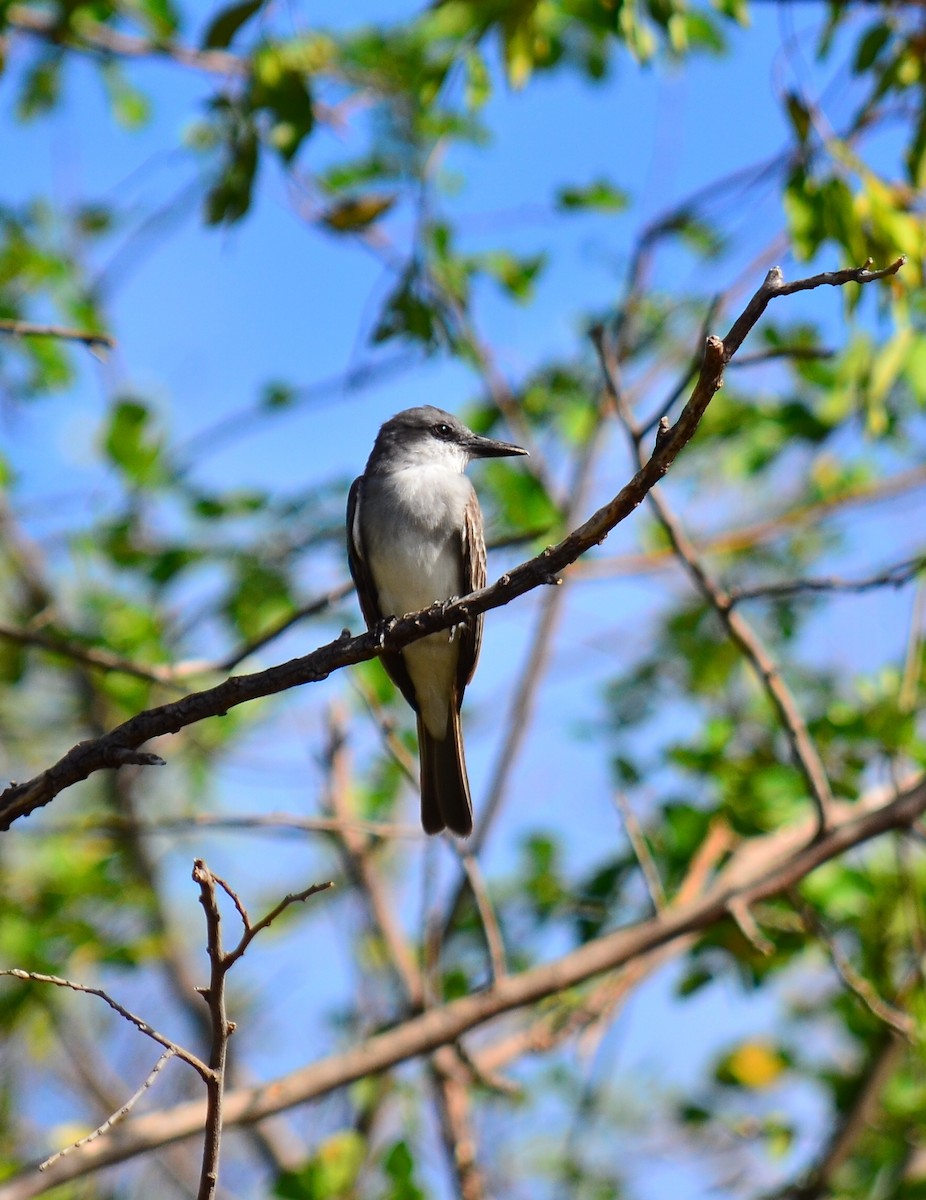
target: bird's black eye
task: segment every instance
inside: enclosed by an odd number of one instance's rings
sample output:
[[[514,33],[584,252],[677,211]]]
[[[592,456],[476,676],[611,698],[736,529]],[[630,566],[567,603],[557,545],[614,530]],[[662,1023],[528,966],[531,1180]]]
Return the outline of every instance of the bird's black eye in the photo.
[[[447,423],[438,423],[432,427],[432,433],[437,437],[443,440],[448,440],[452,435],[452,429]]]

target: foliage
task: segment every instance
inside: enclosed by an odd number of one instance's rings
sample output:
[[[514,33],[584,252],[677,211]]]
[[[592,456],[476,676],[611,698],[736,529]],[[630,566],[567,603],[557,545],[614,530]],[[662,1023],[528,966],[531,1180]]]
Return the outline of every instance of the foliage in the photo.
[[[809,817],[808,776],[768,679],[783,679],[838,800],[864,807],[878,786],[896,790],[926,770],[922,507],[926,342],[923,193],[926,176],[926,57],[917,5],[816,5],[802,38],[813,79],[779,88],[784,148],[655,212],[639,165],[602,151],[600,165],[538,197],[519,187],[515,220],[473,221],[466,195],[490,169],[504,111],[582,96],[609,128],[623,83],[671,72],[701,81],[748,49],[763,18],[746,0],[451,0],[315,28],[312,14],[246,0],[199,15],[164,0],[0,5],[6,125],[32,146],[84,108],[93,78],[124,141],[150,139],[186,173],[180,197],[145,209],[71,185],[50,196],[0,195],[0,391],[10,435],[0,458],[0,720],[6,776],[24,779],[141,711],[360,628],[344,579],[342,458],[307,424],[333,391],[359,448],[377,424],[349,407],[373,395],[378,420],[438,383],[475,428],[525,442],[529,465],[495,462],[478,480],[496,550],[489,576],[566,534],[634,474],[626,437],[584,330],[601,329],[614,352],[622,405],[652,441],[660,414],[675,415],[696,374],[704,332],[728,328],[784,239],[800,274],[908,258],[903,270],[879,284],[777,299],[738,357],[663,491],[696,546],[694,569],[659,511],[641,511],[562,582],[487,618],[499,634],[466,707],[470,757],[498,808],[480,906],[449,851],[400,836],[415,805],[413,719],[376,663],[325,684],[238,707],[156,746],[168,770],[129,766],[92,777],[3,835],[0,965],[101,985],[185,1045],[204,1042],[202,942],[188,860],[213,857],[232,884],[269,901],[330,876],[340,887],[252,947],[231,978],[233,1091],[384,1034],[418,1012],[490,989],[486,902],[516,974],[686,902],[718,871]],[[728,913],[601,978],[560,989],[423,1061],[358,1078],[279,1129],[252,1126],[225,1149],[228,1194],[409,1199],[448,1192],[436,1147],[444,1146],[456,1195],[656,1196],[667,1156],[692,1196],[721,1181],[725,1192],[907,1196],[923,1189],[923,856],[918,824],[834,857],[746,914]],[[373,261],[373,283],[351,299],[360,367],[307,390],[255,343],[263,383],[246,409],[227,398],[213,424],[152,384],[126,351],[97,369],[79,340],[13,335],[23,321],[124,336],[116,269],[196,209],[196,236],[276,258],[265,229],[283,197],[312,253],[345,266],[312,272],[306,288],[334,307],[348,263]],[[128,1029],[81,997],[8,978],[1,988],[0,1174],[42,1189],[34,1163],[117,1110],[151,1067]],[[195,1192],[196,1157],[187,1144],[133,1159],[113,1181],[66,1184],[89,1196]],[[608,265],[606,298],[564,306],[559,294],[575,237]],[[173,1062],[141,1102],[158,1111],[201,1095]],[[655,1075],[632,1050],[638,1019],[611,1033],[633,988],[647,1008]],[[503,331],[555,306],[557,327],[510,353]],[[279,467],[299,428],[314,475],[291,487]],[[69,456],[74,398],[94,428],[78,470]],[[759,670],[730,629],[738,613],[771,665]],[[615,789],[642,827],[618,835]],[[834,103],[820,81],[850,77],[845,102]],[[251,290],[254,309],[278,305],[261,278]],[[211,469],[211,454],[244,446],[228,468]],[[830,1130],[846,1134],[845,1153],[828,1154]]]

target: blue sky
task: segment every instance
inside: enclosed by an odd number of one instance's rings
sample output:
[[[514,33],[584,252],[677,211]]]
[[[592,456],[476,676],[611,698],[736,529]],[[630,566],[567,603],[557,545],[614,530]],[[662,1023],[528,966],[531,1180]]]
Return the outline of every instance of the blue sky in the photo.
[[[582,345],[581,315],[613,304],[634,236],[652,217],[718,176],[777,152],[787,140],[776,97],[783,80],[813,74],[798,52],[782,50],[783,38],[813,15],[758,4],[751,29],[730,32],[732,55],[643,70],[620,57],[611,82],[595,88],[561,75],[535,81],[521,94],[500,89],[486,112],[495,139],[489,148],[455,154],[447,164],[465,183],[446,203],[472,249],[504,244],[527,254],[545,250],[551,258],[534,303],[521,309],[486,287],[480,292],[479,323],[507,376],[516,381],[553,350],[572,356]],[[184,439],[253,403],[270,379],[309,385],[367,361],[371,318],[389,283],[369,253],[296,218],[279,172],[264,172],[254,213],[235,230],[203,233],[195,207],[165,235],[125,253],[107,305],[119,349],[102,367],[83,354],[76,388],[6,419],[23,473],[18,499],[27,508],[40,495],[86,488],[103,499],[111,487],[94,454],[100,419],[113,394],[131,391],[154,403],[173,436]],[[572,590],[551,675],[512,784],[512,801],[488,855],[489,871],[509,863],[516,834],[535,825],[567,828],[567,862],[585,863],[620,838],[603,755],[577,732],[600,721],[602,682],[646,634],[646,616],[662,583],[644,580],[617,584],[587,584]],[[150,127],[131,134],[113,124],[95,72],[81,65],[69,73],[66,104],[53,118],[22,127],[0,121],[0,161],[16,167],[4,175],[4,200],[12,204],[41,192],[61,201],[113,200],[138,217],[163,204],[196,176],[196,164],[182,151],[167,152],[195,117],[209,84],[161,64],[140,64],[131,76],[156,99]],[[289,490],[316,480],[348,479],[361,470],[379,423],[401,407],[430,402],[458,411],[478,393],[476,379],[461,366],[432,360],[401,379],[280,417],[258,436],[227,442],[196,464],[201,481]],[[661,976],[630,1005],[615,1069],[628,1079],[658,1068],[670,1082],[688,1080],[719,1044],[771,1021],[771,1000],[732,998],[724,984],[681,1008],[671,997],[671,981]],[[270,747],[258,730],[222,772],[219,804],[232,810],[312,809],[320,774],[314,762],[323,730],[317,701],[346,691],[340,677],[289,703]],[[539,604],[536,595],[489,618],[482,665],[466,702],[469,760],[478,805],[497,746],[497,732]],[[267,842],[243,865],[240,840],[199,835],[163,849],[182,911],[190,911],[189,859],[195,851],[247,889],[304,885],[307,855],[303,843]],[[553,218],[551,203],[557,188],[606,176],[633,196],[629,211],[612,217]],[[783,222],[774,187],[751,196],[737,217],[757,250],[773,238]],[[32,532],[48,544],[89,517],[90,508],[34,509]],[[662,286],[684,290],[703,269],[676,252],[657,266]],[[595,495],[603,499],[628,477],[616,440],[600,466]],[[263,661],[310,650],[321,632],[296,630]],[[267,1018],[268,1071],[289,1048],[272,1011]],[[839,311],[836,297],[796,298],[789,315]],[[349,5],[349,21],[397,13],[396,5]],[[714,266],[718,289],[737,276],[745,262],[733,260]],[[631,521],[605,549],[635,548],[638,526]],[[0,83],[0,108],[10,113],[17,62]],[[342,962],[327,980],[332,997],[350,975]],[[327,134],[308,153],[306,167],[332,151]],[[305,581],[307,596],[343,573],[343,564],[332,563],[332,579]],[[888,519],[872,517],[866,539],[882,539]],[[823,646],[838,654],[843,635],[837,622]],[[417,875],[407,883],[406,904],[415,905],[422,885]],[[400,212],[387,227],[400,240],[409,215]],[[328,5],[307,6],[308,17],[329,20]],[[753,266],[754,285],[777,257]],[[896,638],[887,638],[872,653],[894,653]],[[494,564],[499,571],[518,556],[509,551]],[[896,597],[899,627],[909,596]],[[111,249],[94,266],[105,269]]]

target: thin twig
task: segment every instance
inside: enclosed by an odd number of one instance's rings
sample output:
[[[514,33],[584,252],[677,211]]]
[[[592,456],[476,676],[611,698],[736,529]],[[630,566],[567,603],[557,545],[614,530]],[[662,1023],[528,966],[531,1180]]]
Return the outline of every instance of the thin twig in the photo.
[[[642,828],[625,794],[618,789],[614,794],[615,803],[620,812],[627,835],[642,872],[653,907],[657,914],[666,907],[666,896],[656,863],[651,853]]]
[[[873,985],[857,971],[834,937],[812,906],[804,901],[795,889],[789,892],[789,898],[807,930],[817,938],[828,952],[834,968],[844,984],[880,1022],[907,1041],[911,1041],[915,1027],[911,1015],[899,1010],[879,996]]]
[[[810,503],[802,503],[771,518],[745,526],[709,533],[698,533],[698,543],[703,552],[714,554],[736,554],[784,535],[795,527],[824,519],[831,514],[839,516],[846,507],[893,500],[926,484],[926,466],[918,466],[872,483],[867,483]],[[672,548],[665,546],[648,552],[608,557],[587,558],[577,563],[570,574],[585,578],[630,577],[677,565],[677,559]]]
[[[285,834],[300,833],[338,833],[347,826],[373,839],[387,840],[392,839],[423,840],[424,836],[420,826],[355,819],[346,822],[332,817],[301,817],[294,814],[280,813],[248,815],[240,817],[209,813],[192,814],[146,820],[101,815],[101,816],[58,821],[43,825],[23,825],[22,832],[44,837],[69,835],[90,831],[124,832],[131,830],[145,836],[181,832],[200,828],[249,833],[256,831]]]
[[[744,588],[732,588],[727,591],[729,603],[734,606],[744,601],[758,599],[771,599],[808,592],[823,592],[834,591],[860,593],[883,587],[899,588],[915,579],[926,567],[926,555],[921,554],[889,567],[873,575],[850,581],[839,577],[809,578]]]
[[[220,662],[215,665],[213,669],[224,672],[232,671],[244,660],[265,647],[300,621],[318,615],[327,610],[351,594],[354,584],[348,580],[331,589],[326,593],[313,599],[270,628],[263,634],[238,648]]]
[[[143,665],[129,661],[104,649],[85,646],[73,641],[64,640],[56,635],[19,627],[0,621],[0,638],[20,645],[37,647],[101,671],[121,673],[149,682],[167,685],[179,686],[174,668],[160,665]]]
[[[795,699],[757,633],[731,605],[729,596],[711,577],[704,561],[660,491],[653,487],[647,497],[680,560],[696,587],[718,616],[727,634],[748,661],[771,703],[788,738],[796,765],[804,776],[817,812],[818,830],[825,828],[833,798],[828,776]],[[637,461],[643,464],[642,433],[623,401],[617,366],[603,330],[599,327],[592,334],[607,385],[616,409],[626,429]],[[768,273],[766,282],[746,308],[756,321],[773,295],[786,293],[782,289],[803,290],[799,287],[782,283],[778,268]],[[740,316],[724,341],[723,358],[728,356],[727,341],[739,345],[747,332]]]
[[[52,324],[35,323],[30,321],[0,318],[0,333],[17,337],[39,337],[82,342],[89,347],[100,346],[111,349],[116,345],[115,340],[111,335],[95,331],[83,330]]]
[[[167,1047],[141,1085],[132,1096],[97,1128],[74,1143],[63,1148],[39,1164],[38,1170],[44,1172],[60,1159],[71,1152],[79,1149],[107,1132],[127,1115],[150,1086],[161,1069],[177,1053],[173,1047]]]
[[[467,877],[480,919],[487,945],[493,984],[507,974],[507,966],[503,939],[499,923],[480,868],[477,859],[470,853],[461,853],[460,860]]]
[[[834,358],[836,352],[831,348],[797,345],[776,347],[739,356],[731,366],[741,369],[783,359],[791,361],[813,361],[828,360]]]
[[[248,924],[238,945],[225,956],[226,970],[240,958],[257,935],[272,924],[287,908],[304,903],[311,897],[335,886],[333,881],[327,881],[320,884],[313,885],[296,893],[289,893],[262,918],[253,924]],[[242,907],[239,912],[244,912]]]
[[[48,974],[12,968],[0,970],[0,977],[7,977],[47,984],[85,994],[94,995],[101,999],[115,1012],[145,1035],[167,1049],[190,1066],[207,1082],[211,1073],[210,1069],[203,1061],[155,1029],[141,1018],[124,1007],[103,990],[65,978]]]
[[[58,14],[41,12],[26,4],[12,4],[7,11],[5,19],[10,28],[39,37],[57,44],[63,42],[74,45],[78,49],[85,48],[131,58],[162,57],[171,59],[184,66],[223,76],[244,76],[247,71],[247,61],[225,50],[199,50],[166,40],[153,40],[125,33],[81,13],[79,22],[73,27],[63,24]]]

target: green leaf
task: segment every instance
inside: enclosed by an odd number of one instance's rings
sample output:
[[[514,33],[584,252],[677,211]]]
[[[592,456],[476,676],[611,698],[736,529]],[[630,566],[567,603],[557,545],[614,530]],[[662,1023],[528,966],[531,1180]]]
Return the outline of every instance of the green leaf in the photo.
[[[249,210],[259,164],[259,146],[256,130],[248,120],[234,126],[226,150],[226,163],[217,181],[209,190],[206,197],[206,222],[211,225],[222,224],[234,224],[243,218]]]
[[[145,95],[128,82],[120,66],[114,62],[105,62],[101,68],[102,76],[116,121],[127,129],[138,129],[147,123],[150,118],[150,103]]]
[[[284,572],[274,567],[262,564],[251,558],[242,558],[237,565],[235,581],[225,603],[225,612],[237,632],[247,639],[253,639],[262,635],[268,629],[292,613],[295,607],[289,580]]]
[[[601,178],[584,187],[565,187],[559,190],[556,197],[556,207],[562,211],[571,211],[591,209],[604,212],[622,212],[629,206],[629,196],[625,191],[615,186],[605,178]]]
[[[402,277],[398,285],[387,299],[379,320],[372,333],[371,340],[378,344],[400,336],[420,343],[429,350],[433,350],[449,341],[449,330],[438,302],[426,293],[417,271],[412,267]]]
[[[209,24],[203,37],[202,46],[207,49],[225,48],[229,45],[239,30],[264,7],[265,0],[244,0],[219,11]]]
[[[338,233],[356,233],[365,230],[391,210],[397,201],[396,194],[371,193],[342,200],[323,211],[318,219],[332,231]]]
[[[280,410],[290,407],[296,400],[298,395],[297,390],[290,385],[279,381],[274,381],[265,385],[262,391],[260,402],[262,408],[270,410]]]
[[[151,412],[146,405],[136,399],[121,399],[114,404],[104,439],[104,449],[111,462],[118,467],[131,482],[142,487],[150,486],[163,481],[166,475],[161,438],[155,432]]]
[[[502,251],[496,251],[480,256],[478,261],[482,269],[499,283],[506,292],[518,301],[525,302],[531,297],[536,279],[544,268],[547,257],[543,254],[526,257],[521,257]]]
[[[812,127],[811,114],[801,96],[793,91],[788,91],[785,98],[786,109],[799,143],[805,145]]]
[[[505,530],[516,531],[550,530],[556,526],[561,518],[558,508],[536,476],[504,462],[497,461],[486,463],[484,473],[491,494],[497,507],[499,520]]]
[[[414,1180],[415,1166],[413,1157],[406,1141],[400,1140],[392,1145],[383,1158],[383,1170],[389,1182],[389,1186],[385,1193],[384,1200],[425,1200],[425,1194]]]
[[[860,39],[852,66],[853,74],[860,74],[866,71],[875,63],[881,52],[891,39],[892,35],[892,28],[884,22],[880,22],[871,26]]]
[[[274,118],[268,137],[270,143],[287,163],[293,159],[304,140],[314,129],[314,107],[307,74],[290,63],[276,46],[263,49],[254,61],[254,73],[250,89],[250,102],[255,110],[264,110]]]
[[[60,51],[54,50],[37,60],[26,74],[17,103],[17,115],[23,122],[45,114],[56,106],[60,98],[61,86],[62,55]]]
[[[299,1169],[282,1173],[276,1180],[273,1194],[281,1200],[341,1200],[353,1192],[366,1156],[366,1143],[361,1134],[352,1130],[343,1130],[325,1139],[308,1163]]]

